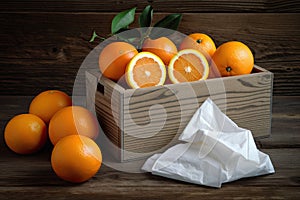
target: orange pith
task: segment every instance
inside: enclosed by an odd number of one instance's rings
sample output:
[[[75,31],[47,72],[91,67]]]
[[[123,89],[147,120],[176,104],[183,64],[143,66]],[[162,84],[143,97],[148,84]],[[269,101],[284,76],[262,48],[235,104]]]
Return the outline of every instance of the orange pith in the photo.
[[[203,67],[201,62],[199,58],[196,56],[192,54],[184,54],[186,55],[182,55],[175,61],[174,66],[174,71],[175,69],[174,75],[180,82],[191,81],[195,81],[200,79],[203,75]]]
[[[142,88],[160,85],[163,85],[165,81],[166,77],[166,69],[164,64],[162,60],[156,55],[150,52],[140,52],[130,61],[126,68],[126,76],[125,76],[127,84],[132,88]]]
[[[158,84],[160,80],[160,78],[162,74],[160,68],[159,70],[159,65],[154,59],[145,57],[146,58],[142,58],[137,61],[135,66],[133,70],[133,77],[137,84],[140,85],[141,88],[154,86]],[[145,80],[147,80],[147,82],[145,85]]]
[[[209,68],[208,63],[204,55],[198,51],[193,49],[186,49],[179,51],[177,55],[173,57],[168,68],[168,74],[170,79],[172,83],[189,82],[201,80],[205,80],[208,76],[209,72]]]

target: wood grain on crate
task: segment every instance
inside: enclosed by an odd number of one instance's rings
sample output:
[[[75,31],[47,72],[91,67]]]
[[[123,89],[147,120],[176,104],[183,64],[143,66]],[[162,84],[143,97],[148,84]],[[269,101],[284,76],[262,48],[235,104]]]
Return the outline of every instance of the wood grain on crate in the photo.
[[[43,90],[51,88],[61,89],[71,94],[74,81],[81,64],[90,51],[95,47],[97,42],[91,45],[88,41],[94,28],[102,37],[108,35],[110,28],[110,21],[116,13],[91,12],[87,13],[83,12],[74,13],[70,12],[15,12],[1,11],[0,16],[0,24],[1,28],[0,35],[0,95],[34,95]],[[265,68],[274,73],[274,95],[300,95],[300,34],[299,13],[203,13],[183,13],[183,19],[178,30],[184,33],[199,32],[205,32],[213,37],[217,45],[229,40],[238,40],[247,44],[255,55],[256,64]],[[166,15],[165,13],[156,13],[155,21]],[[83,86],[81,91],[75,95],[86,94]],[[84,74],[78,74],[79,78],[84,79]],[[290,5],[286,3],[281,6]]]
[[[116,159],[121,160],[121,154],[119,150],[122,146],[121,134],[122,130],[120,126],[122,116],[120,114],[122,102],[121,103],[122,95],[116,91],[123,88],[116,86],[114,91],[114,88],[112,88],[112,83],[109,79],[105,82],[102,81],[99,75],[100,75],[98,71],[93,70],[91,71],[86,71],[86,83],[87,87],[86,102],[87,108],[91,110],[91,111],[95,111],[95,115],[97,116],[101,130],[104,130],[105,130],[106,136],[105,138],[101,131],[99,138],[101,146],[108,143],[112,145],[110,146],[106,145],[105,149],[110,149],[110,153],[115,156]],[[110,142],[106,141],[107,138]]]
[[[230,78],[220,81],[214,80],[203,82],[189,84],[171,85],[166,88],[161,88],[150,90],[141,90],[138,95],[134,92],[124,99],[124,149],[133,152],[150,152],[166,146],[172,139],[176,139],[175,135],[180,134],[194,113],[204,100],[208,97],[212,98],[219,106],[225,110],[227,115],[240,125],[251,130],[255,137],[265,136],[270,133],[271,121],[271,106],[270,104],[272,96],[272,74],[267,73],[262,77],[254,75],[247,78]],[[214,91],[214,88],[221,88],[224,83],[224,91]],[[155,137],[144,139],[145,136],[154,134],[156,133]],[[157,104],[159,105],[156,109],[152,106]],[[130,135],[125,134],[130,132]]]
[[[254,73],[245,76],[235,77],[220,78],[196,82],[177,84],[173,84],[156,87],[137,89],[129,89],[125,90],[117,84],[104,77],[100,80],[96,97],[96,110],[104,132],[109,138],[123,150],[121,160],[129,160],[143,156],[143,157],[165,149],[177,142],[178,133],[180,134],[194,113],[208,97],[212,98],[221,109],[240,126],[244,128],[250,129],[255,137],[268,136],[271,130],[271,110],[273,74],[255,65]],[[87,85],[88,88],[98,84],[95,81],[91,86]],[[99,73],[95,72],[94,76],[98,77]]]
[[[116,92],[115,91],[113,96],[108,96],[98,91],[94,94],[95,96],[95,106],[98,118],[102,129],[107,131],[107,135],[112,139],[113,143],[117,145],[119,147],[121,147],[121,143],[122,119],[123,119],[122,112],[122,94]]]

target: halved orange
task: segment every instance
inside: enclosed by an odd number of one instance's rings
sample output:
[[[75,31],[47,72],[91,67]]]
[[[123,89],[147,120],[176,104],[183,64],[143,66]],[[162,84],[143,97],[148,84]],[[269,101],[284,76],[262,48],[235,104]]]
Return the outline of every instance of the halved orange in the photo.
[[[207,60],[203,54],[196,50],[192,49],[186,49],[179,51],[171,60],[168,69],[168,73],[170,80],[174,83],[189,82],[208,79],[207,78],[209,73],[209,66]]]
[[[164,64],[162,60],[156,55],[152,53],[148,52],[141,52],[132,58],[132,59],[129,63],[126,68],[126,81],[129,86],[133,88],[142,88],[154,86],[163,85],[165,81],[166,77],[166,69]]]

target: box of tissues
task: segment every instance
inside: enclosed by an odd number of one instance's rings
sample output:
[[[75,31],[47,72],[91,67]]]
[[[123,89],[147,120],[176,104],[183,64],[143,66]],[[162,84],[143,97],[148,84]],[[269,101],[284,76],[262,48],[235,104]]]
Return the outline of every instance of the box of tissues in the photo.
[[[207,186],[216,187],[221,187],[221,184],[243,178],[267,174],[275,172],[271,161],[268,155],[258,150],[255,144],[251,131],[239,127],[216,106],[212,100],[208,98],[195,113],[183,131],[179,138],[181,143],[171,147],[161,154],[155,154],[148,159],[143,166],[142,170],[158,175],[174,179]]]

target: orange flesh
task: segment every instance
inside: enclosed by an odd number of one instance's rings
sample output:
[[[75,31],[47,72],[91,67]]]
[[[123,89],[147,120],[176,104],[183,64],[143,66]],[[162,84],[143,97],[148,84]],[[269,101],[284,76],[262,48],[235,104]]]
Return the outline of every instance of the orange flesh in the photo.
[[[133,78],[134,80],[141,88],[154,86],[158,84],[160,81],[162,74],[159,64],[153,59],[151,58],[143,57],[136,62],[133,71]]]
[[[185,55],[181,55],[174,63],[174,75],[176,79],[180,82],[195,81],[200,80],[203,76],[204,68],[202,63],[200,59],[196,56],[192,54],[183,54]]]

